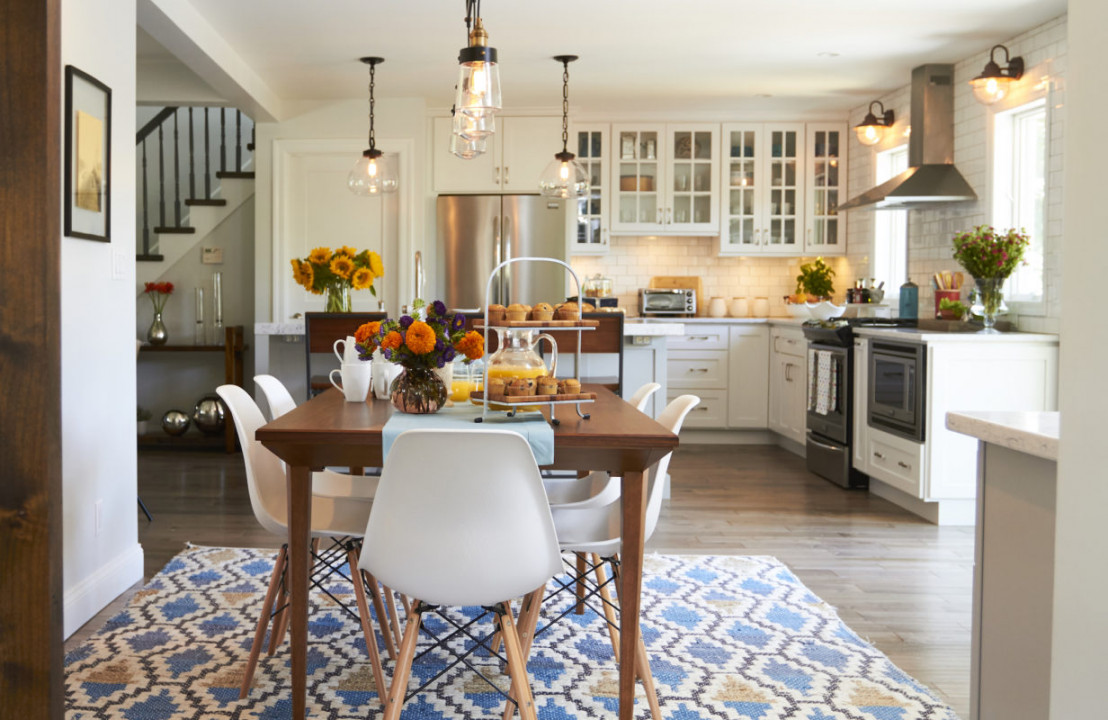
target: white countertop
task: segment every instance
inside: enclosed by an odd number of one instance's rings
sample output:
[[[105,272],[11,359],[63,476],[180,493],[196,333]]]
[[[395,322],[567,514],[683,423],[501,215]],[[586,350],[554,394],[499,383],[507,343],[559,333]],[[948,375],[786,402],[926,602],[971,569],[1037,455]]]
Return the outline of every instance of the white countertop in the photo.
[[[983,342],[994,343],[1046,343],[1057,344],[1060,336],[1052,334],[1012,332],[993,333],[973,332],[948,332],[925,330],[914,328],[885,328],[860,326],[853,328],[854,335],[873,337],[888,340],[925,343],[936,342],[979,343]]]
[[[645,322],[639,319],[626,319],[624,325],[624,336],[679,336],[685,333],[684,324],[685,320],[673,321],[666,320]],[[254,334],[258,336],[287,335],[300,336],[304,335],[304,323],[300,320],[280,323],[255,323],[254,328]]]
[[[744,317],[740,318],[734,317],[725,317],[719,318],[699,317],[675,317],[671,320],[657,317],[639,318],[628,318],[627,323],[635,322],[649,324],[662,323],[705,324],[782,324],[799,326],[804,320],[792,317],[774,317],[764,318]]]
[[[950,430],[974,437],[983,441],[1049,460],[1057,460],[1060,430],[1060,416],[1059,412],[1003,411],[975,411],[971,412],[948,412],[945,425]]]

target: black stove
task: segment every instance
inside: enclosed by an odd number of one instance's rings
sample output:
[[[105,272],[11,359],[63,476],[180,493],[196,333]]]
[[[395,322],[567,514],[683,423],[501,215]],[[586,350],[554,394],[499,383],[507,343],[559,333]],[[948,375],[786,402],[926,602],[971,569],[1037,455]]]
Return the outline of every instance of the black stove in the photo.
[[[889,328],[916,327],[917,323],[916,319],[861,317],[859,318],[836,318],[828,320],[807,320],[802,323],[803,334],[810,341],[843,347],[851,346],[853,342],[853,327],[885,327]]]

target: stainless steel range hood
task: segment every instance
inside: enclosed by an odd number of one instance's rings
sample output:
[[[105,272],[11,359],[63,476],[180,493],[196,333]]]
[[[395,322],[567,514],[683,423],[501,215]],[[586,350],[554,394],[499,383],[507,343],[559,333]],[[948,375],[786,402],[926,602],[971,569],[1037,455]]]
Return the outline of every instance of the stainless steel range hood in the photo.
[[[929,208],[944,204],[977,200],[977,194],[953,164],[954,136],[953,76],[955,66],[948,64],[929,64],[915,68],[912,72],[910,117],[911,131],[909,142],[909,169],[893,178],[853,198],[840,206],[841,210],[860,208],[880,210]]]

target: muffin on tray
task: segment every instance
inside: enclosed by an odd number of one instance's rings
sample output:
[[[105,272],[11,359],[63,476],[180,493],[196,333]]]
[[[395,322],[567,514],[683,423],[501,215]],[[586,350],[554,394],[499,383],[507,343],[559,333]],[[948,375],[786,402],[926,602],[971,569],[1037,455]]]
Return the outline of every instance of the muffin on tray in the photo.
[[[507,307],[506,314],[506,319],[510,322],[523,321],[527,319],[528,310],[527,307],[518,303],[513,303]]]
[[[506,309],[504,305],[498,304],[490,304],[487,309],[487,313],[488,323],[491,325],[498,325],[503,323],[506,319]]]
[[[553,319],[555,310],[554,307],[547,303],[542,302],[535,305],[531,311],[531,319],[538,321],[549,321]]]
[[[558,382],[556,378],[548,376],[544,376],[537,379],[537,395],[556,395],[558,391]]]
[[[558,382],[558,390],[559,394],[579,394],[581,391],[581,384],[579,380],[574,378],[568,378]]]
[[[509,396],[519,397],[520,396],[533,396],[535,393],[535,385],[533,380],[525,378],[514,378],[508,384],[506,388],[506,394]]]
[[[489,377],[486,389],[486,396],[501,396],[505,394],[506,386],[503,378],[495,377]]]

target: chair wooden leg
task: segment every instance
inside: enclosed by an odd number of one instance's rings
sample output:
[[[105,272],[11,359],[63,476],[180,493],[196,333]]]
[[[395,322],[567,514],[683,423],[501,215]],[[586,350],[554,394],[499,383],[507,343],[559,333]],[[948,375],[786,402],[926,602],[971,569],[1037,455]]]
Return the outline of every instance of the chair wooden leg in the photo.
[[[519,637],[522,655],[525,661],[529,660],[529,654],[531,649],[545,591],[545,585],[524,597],[521,607],[517,630]],[[515,712],[515,704],[507,701],[502,716],[502,720],[511,720]],[[498,629],[497,638],[502,634]]]
[[[615,611],[614,604],[607,582],[607,578],[598,554],[592,553],[591,559],[598,584],[608,631],[612,645],[615,661],[619,663],[619,638],[618,619]]]
[[[401,603],[405,611],[406,616],[410,615],[412,608],[411,602],[409,598],[404,594],[400,594]]]
[[[360,621],[377,689],[378,698],[381,700],[386,691],[386,686],[377,645],[376,635],[370,622],[370,618],[365,590],[365,580],[362,576],[358,567],[358,553],[352,548],[348,548],[347,555],[349,569],[353,583]]]
[[[270,623],[273,605],[284,574],[287,561],[287,546],[282,546],[276,559],[266,595],[263,602],[242,683],[240,690],[240,699],[245,699],[248,695],[262,646],[266,630]]]
[[[402,635],[400,628],[396,607],[394,596],[395,594],[386,586],[384,586],[385,601],[387,605],[389,620],[394,635],[398,642]]]
[[[363,571],[371,596],[374,609],[383,638],[386,646],[386,650],[391,660],[395,661],[397,656],[396,644],[393,632],[389,625],[381,595],[379,584],[375,577],[370,573]],[[391,594],[391,590],[385,589],[386,594]],[[400,640],[397,636],[396,641]]]
[[[640,628],[637,639],[637,645],[635,663],[635,670],[636,674],[643,684],[654,720],[662,720],[662,717],[647,653]],[[619,555],[613,557],[613,574],[616,581],[615,586],[619,588]]]
[[[576,559],[576,593],[577,601],[574,613],[581,616],[585,611],[585,601],[586,587],[584,577],[586,574],[586,566],[585,555],[582,553],[575,553]]]
[[[382,720],[398,720],[403,706],[422,619],[422,610],[418,603],[408,617],[393,676],[392,683],[389,688],[384,713]]]
[[[522,651],[520,640],[509,603],[503,603],[504,612],[497,615],[501,637],[503,638],[509,673],[512,679],[512,696],[516,699],[522,720],[537,720],[536,709],[531,690],[529,678],[526,667],[526,657]]]

